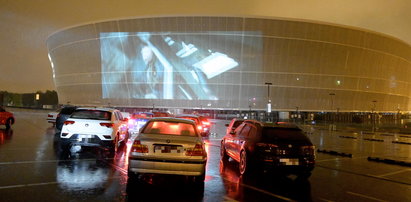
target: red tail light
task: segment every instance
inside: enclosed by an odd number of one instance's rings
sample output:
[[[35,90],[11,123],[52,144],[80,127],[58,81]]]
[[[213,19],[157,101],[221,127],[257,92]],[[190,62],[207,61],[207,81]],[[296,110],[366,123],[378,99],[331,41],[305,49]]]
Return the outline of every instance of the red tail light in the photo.
[[[315,155],[315,146],[302,146],[301,148],[303,155],[307,156],[311,156]]]
[[[188,156],[202,156],[204,155],[204,151],[203,147],[201,143],[197,143],[194,148],[191,148],[187,149],[185,155]]]
[[[74,121],[66,121],[65,120],[64,125],[68,125],[73,124],[76,122]]]
[[[114,124],[112,123],[100,123],[101,126],[104,126],[108,128],[112,128]]]
[[[199,125],[198,127],[197,125],[198,130],[202,131],[203,127]]]
[[[148,146],[146,145],[141,144],[141,141],[139,140],[135,140],[133,143],[131,150],[131,152],[146,153],[148,153]]]
[[[202,124],[207,126],[210,125],[210,122],[206,121],[203,121]]]
[[[51,118],[54,116],[49,114],[48,113],[48,117]]]

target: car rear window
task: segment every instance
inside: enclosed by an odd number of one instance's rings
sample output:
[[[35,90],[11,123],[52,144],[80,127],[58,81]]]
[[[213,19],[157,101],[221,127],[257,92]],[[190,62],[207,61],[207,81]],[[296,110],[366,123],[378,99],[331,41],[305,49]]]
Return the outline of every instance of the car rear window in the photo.
[[[83,119],[104,120],[110,120],[111,118],[111,112],[106,111],[94,110],[78,110],[74,112],[73,113],[70,118]]]
[[[300,129],[296,128],[282,128],[268,127],[264,127],[262,130],[262,139],[269,142],[276,141],[286,140],[297,141],[310,141]]]
[[[60,114],[66,114],[67,115],[68,114],[72,114],[76,109],[76,107],[64,107],[66,108],[62,108],[60,112]]]
[[[240,125],[241,125],[241,123],[245,122],[241,120],[242,121],[235,121],[232,127],[236,128],[237,127]]]
[[[193,117],[178,117],[176,118],[180,118],[194,121],[197,125],[199,122],[199,120],[197,118]]]
[[[158,121],[152,121],[147,123],[146,127],[143,129],[142,133],[162,134],[167,135],[188,136],[197,136],[194,126],[192,124],[176,122]]]

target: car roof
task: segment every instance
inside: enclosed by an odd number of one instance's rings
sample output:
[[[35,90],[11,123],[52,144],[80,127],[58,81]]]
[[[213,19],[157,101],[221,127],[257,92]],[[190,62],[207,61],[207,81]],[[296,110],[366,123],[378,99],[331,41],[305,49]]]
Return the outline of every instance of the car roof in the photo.
[[[171,122],[182,123],[195,124],[195,122],[191,120],[179,118],[171,117],[155,117],[149,120],[152,121],[162,121]]]
[[[92,107],[80,107],[75,110],[94,110],[105,111],[109,112],[118,111],[117,109],[112,108],[108,108]]]
[[[186,117],[199,118],[199,116],[198,115],[190,114],[181,114],[174,116],[177,117]]]
[[[281,128],[296,129],[300,129],[296,124],[289,122],[263,122],[255,120],[244,120],[244,122],[249,123],[255,124],[256,125],[260,125],[258,126],[267,128],[269,127],[272,128]]]

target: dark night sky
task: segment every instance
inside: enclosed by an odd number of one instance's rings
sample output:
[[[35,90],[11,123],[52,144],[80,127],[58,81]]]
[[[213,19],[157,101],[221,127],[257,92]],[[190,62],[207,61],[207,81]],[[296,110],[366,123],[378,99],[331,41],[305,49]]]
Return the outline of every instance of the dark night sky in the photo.
[[[1,59],[0,70],[0,91],[5,90],[18,93],[34,92],[38,90],[55,90],[51,67],[47,55],[46,40],[49,35],[59,30],[70,27],[91,22],[147,16],[174,16],[205,15],[289,18],[302,20],[317,21],[360,28],[386,34],[402,40],[411,45],[411,0],[311,0],[307,1],[295,0],[152,0],[24,0],[0,0],[0,55]]]

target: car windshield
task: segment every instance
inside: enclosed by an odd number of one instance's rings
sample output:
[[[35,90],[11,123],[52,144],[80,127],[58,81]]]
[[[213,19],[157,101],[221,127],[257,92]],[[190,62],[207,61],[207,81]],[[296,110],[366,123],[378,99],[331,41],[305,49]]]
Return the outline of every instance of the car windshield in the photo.
[[[71,118],[82,119],[86,119],[103,120],[110,120],[111,118],[111,112],[106,111],[94,110],[77,110],[79,111],[75,111],[71,116]]]
[[[192,124],[177,122],[157,121],[152,121],[147,124],[147,126],[143,129],[142,133],[162,134],[167,135],[188,136],[197,136],[194,126]]]
[[[284,128],[268,127],[264,127],[262,130],[262,140],[267,142],[280,141],[284,140],[297,141],[310,141],[302,132],[300,129],[296,128]]]

